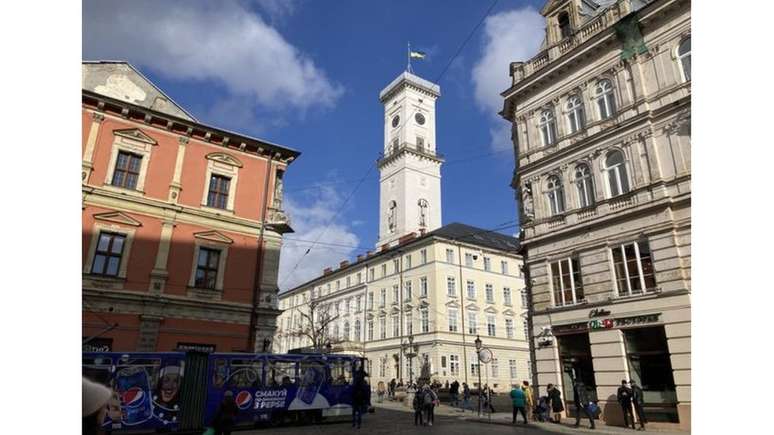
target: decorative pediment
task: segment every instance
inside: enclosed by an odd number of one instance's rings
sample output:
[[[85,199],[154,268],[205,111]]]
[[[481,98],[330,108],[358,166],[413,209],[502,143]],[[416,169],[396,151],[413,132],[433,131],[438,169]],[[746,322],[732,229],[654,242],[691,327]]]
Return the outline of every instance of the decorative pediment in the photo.
[[[142,225],[140,222],[128,215],[122,212],[115,211],[111,212],[100,213],[93,215],[94,219],[100,221],[112,222],[113,223],[138,227]]]
[[[403,305],[405,310],[410,312],[413,308],[413,306],[411,303],[407,303]]]
[[[212,242],[219,243],[232,244],[234,240],[230,238],[217,231],[206,231],[204,232],[194,233],[194,237],[198,239],[204,240]]]
[[[374,314],[369,312],[369,313],[366,314],[366,319],[371,320],[374,318]]]
[[[456,308],[460,307],[460,304],[455,300],[451,300],[445,304],[445,306],[450,307]]]
[[[510,309],[507,309],[503,311],[503,315],[512,317],[515,316],[515,312],[514,311]]]
[[[485,309],[484,312],[491,314],[496,314],[498,311],[494,308],[490,306]]]
[[[430,304],[425,300],[421,300],[419,304],[418,309],[426,308],[429,307]]]
[[[473,303],[469,303],[465,308],[470,311],[478,311],[479,309],[477,305]]]
[[[157,145],[157,141],[139,129],[133,128],[135,129],[128,129],[114,130],[113,133],[115,136],[119,136],[133,141],[137,141],[153,145]]]
[[[232,166],[243,167],[243,165],[241,161],[229,154],[221,152],[215,152],[207,155],[206,157],[208,160],[212,160],[216,162]]]
[[[397,306],[393,306],[390,311],[391,311],[392,314],[399,313],[400,311],[398,307]]]

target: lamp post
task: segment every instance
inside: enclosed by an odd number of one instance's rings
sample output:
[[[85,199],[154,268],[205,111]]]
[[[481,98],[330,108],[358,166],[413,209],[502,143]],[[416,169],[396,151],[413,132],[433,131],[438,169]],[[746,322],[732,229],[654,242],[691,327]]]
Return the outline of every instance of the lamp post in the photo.
[[[412,362],[414,357],[416,357],[418,350],[418,345],[416,346],[413,344],[414,340],[413,334],[408,336],[408,352],[405,354],[409,361],[409,385],[411,385],[413,381],[413,366]]]
[[[481,376],[480,369],[481,361],[480,352],[482,348],[482,342],[478,334],[475,343],[474,341],[477,355],[478,364],[477,368],[478,374],[478,415],[481,416]]]

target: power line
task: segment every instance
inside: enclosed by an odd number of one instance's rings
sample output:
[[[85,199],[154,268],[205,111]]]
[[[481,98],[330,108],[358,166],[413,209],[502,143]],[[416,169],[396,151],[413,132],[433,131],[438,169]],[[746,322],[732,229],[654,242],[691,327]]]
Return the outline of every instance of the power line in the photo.
[[[454,60],[459,55],[462,50],[472,37],[483,22],[488,16],[491,11],[495,6],[499,0],[494,0],[484,15],[476,25],[467,37],[462,43],[459,47],[457,51],[452,57],[447,64],[438,77],[435,81],[435,83],[439,83],[441,79],[448,69]]]

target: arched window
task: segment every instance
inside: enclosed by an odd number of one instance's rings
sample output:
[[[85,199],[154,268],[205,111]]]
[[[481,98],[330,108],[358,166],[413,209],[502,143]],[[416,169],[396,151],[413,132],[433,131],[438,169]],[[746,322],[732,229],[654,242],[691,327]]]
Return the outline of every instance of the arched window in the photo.
[[[561,179],[557,176],[552,176],[548,179],[547,186],[547,198],[549,203],[549,207],[551,215],[556,215],[564,212],[565,208],[564,194]]]
[[[607,174],[607,184],[609,197],[613,197],[629,192],[629,187],[626,167],[623,154],[621,151],[616,150],[608,153],[605,159],[605,170]]]
[[[361,325],[360,320],[356,320],[354,324],[354,341],[359,342],[361,338],[360,336],[361,334]]]
[[[594,204],[594,192],[592,175],[587,164],[579,164],[575,170],[575,182],[578,193],[579,203],[580,207],[582,208],[590,206]]]
[[[349,322],[345,322],[344,324],[343,333],[343,339],[348,341],[350,338],[350,326]]]
[[[585,116],[583,102],[579,96],[574,95],[569,97],[566,106],[569,129],[571,133],[577,132],[585,127]]]
[[[558,15],[558,23],[560,30],[560,34],[562,39],[571,36],[572,32],[569,16],[568,12],[563,12]]]
[[[339,325],[338,323],[334,325],[333,332],[333,338],[336,339],[340,338],[339,329]]]
[[[615,114],[616,108],[612,82],[607,79],[598,81],[595,91],[595,96],[598,107],[600,119],[606,119]]]
[[[681,42],[679,46],[677,51],[677,55],[679,60],[685,82],[691,80],[691,41],[690,36]]]
[[[539,123],[543,145],[545,146],[553,144],[555,142],[557,134],[556,133],[556,125],[553,110],[549,109],[545,109],[541,114]]]

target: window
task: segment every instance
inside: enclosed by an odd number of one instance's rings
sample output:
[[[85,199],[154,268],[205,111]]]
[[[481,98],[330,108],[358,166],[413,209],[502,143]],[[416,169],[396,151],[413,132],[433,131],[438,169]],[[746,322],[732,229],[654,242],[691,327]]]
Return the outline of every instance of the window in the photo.
[[[562,39],[566,38],[572,35],[572,29],[570,23],[569,15],[567,12],[563,12],[558,15],[558,23],[560,31],[560,35]]]
[[[556,125],[554,117],[553,111],[549,109],[542,111],[539,122],[539,127],[541,134],[542,141],[544,146],[552,145],[556,140],[557,135],[556,130]]]
[[[229,196],[229,192],[230,178],[220,175],[212,174],[210,178],[209,188],[206,206],[221,209],[227,209]]]
[[[359,271],[356,275],[356,278],[357,284],[361,284],[362,282],[362,277],[360,272]]]
[[[406,320],[405,318],[406,324],[406,331],[407,335],[413,335],[413,317],[411,312],[410,312],[406,314]]]
[[[386,289],[382,288],[380,291],[380,307],[385,307],[386,303]]]
[[[454,263],[454,253],[452,249],[446,249],[446,261],[449,263]]]
[[[420,250],[421,264],[426,264],[427,262],[427,250],[425,249]]]
[[[457,332],[458,330],[457,319],[457,315],[458,313],[456,309],[451,309],[451,307],[448,311],[448,315],[449,329],[450,332]]]
[[[347,277],[346,278],[346,288],[349,288],[351,285],[351,277],[349,276]]]
[[[374,300],[374,294],[373,292],[369,292],[368,299],[368,308],[369,310],[373,310]]]
[[[573,95],[568,98],[566,106],[567,119],[570,133],[574,133],[579,131],[585,127],[585,113],[583,103],[580,97],[576,95]]]
[[[597,103],[600,119],[606,119],[615,114],[616,108],[612,82],[607,79],[598,81],[595,91],[595,98]]]
[[[217,280],[219,260],[220,260],[220,251],[215,249],[200,247],[198,255],[196,272],[194,284],[195,287],[200,288],[215,289]]]
[[[384,277],[387,275],[387,266],[386,264],[382,264],[381,267],[381,276]]]
[[[506,261],[501,261],[501,272],[503,275],[507,275],[508,273],[508,262]]]
[[[410,269],[412,266],[412,258],[410,254],[405,256],[405,269]]]
[[[350,298],[348,298],[345,303],[345,313],[348,314],[351,312],[352,304],[352,299]]]
[[[394,304],[398,304],[400,302],[399,297],[399,287],[398,285],[394,285],[393,288],[393,302]]]
[[[339,325],[338,323],[334,325],[333,334],[333,338],[335,339],[339,339],[340,337]]]
[[[116,162],[111,185],[128,189],[136,189],[137,184],[140,173],[141,164],[142,160],[142,156],[124,151],[119,151],[117,155]]]
[[[477,315],[475,311],[470,310],[469,309],[467,313],[468,315],[468,333],[472,335],[474,334],[478,334],[477,325]]]
[[[455,278],[453,277],[447,277],[447,295],[450,297],[455,297],[455,291],[456,287],[455,282]]]
[[[398,259],[393,259],[393,269],[396,274],[400,272],[400,260]]]
[[[393,314],[395,315],[392,315],[393,337],[399,337],[400,335],[400,327],[399,318],[397,314]]]
[[[427,297],[428,293],[427,277],[421,277],[420,280],[420,297]]]
[[[467,280],[467,297],[470,299],[475,299],[476,295],[475,285],[474,281]]]
[[[635,242],[617,246],[611,248],[618,291],[619,296],[626,296],[640,294],[646,291],[654,289],[656,285],[651,253],[647,242]]]
[[[607,181],[608,194],[610,198],[629,192],[628,178],[623,153],[617,149],[607,154],[605,161],[605,169]]]
[[[387,327],[386,324],[386,318],[382,316],[379,320],[380,324],[380,338],[385,340],[386,336]]]
[[[373,338],[374,326],[374,322],[371,320],[369,320],[367,324],[367,339],[372,342]]]
[[[554,298],[555,306],[573,305],[584,301],[584,295],[579,264],[577,258],[568,258],[555,262],[551,263],[551,274],[553,286]]]
[[[459,355],[449,355],[449,366],[451,376],[455,376],[459,375],[460,360]]]
[[[356,299],[356,312],[360,312],[361,310],[361,296],[357,296]]]
[[[547,184],[547,198],[549,203],[549,207],[551,215],[557,215],[564,212],[565,208],[565,204],[563,188],[561,180],[558,176],[554,175],[554,176],[549,177]]]
[[[483,260],[484,270],[487,271],[491,271],[491,258],[487,257],[484,257]]]
[[[677,53],[683,76],[684,80],[687,81],[691,80],[691,41],[690,36],[681,42],[678,48]]]
[[[473,376],[478,376],[478,375],[480,371],[480,364],[477,362],[471,362],[470,365],[470,374]]]
[[[521,304],[523,309],[526,309],[528,306],[528,297],[526,288],[524,288],[520,290]]]
[[[496,323],[495,316],[493,315],[487,315],[487,332],[489,336],[496,336]]]
[[[503,287],[503,295],[504,303],[507,307],[512,305],[511,293],[511,289],[507,287]]]
[[[513,321],[512,319],[505,319],[505,323],[506,333],[507,338],[510,339],[514,338]]]
[[[486,284],[485,287],[485,292],[486,302],[492,304],[494,303],[494,299],[493,286],[492,284]]]
[[[511,379],[515,379],[518,377],[516,360],[509,360],[509,365],[510,375]]]
[[[106,232],[100,232],[99,239],[92,264],[91,273],[93,274],[111,276],[118,276],[120,268],[126,236],[121,234]]]
[[[406,281],[404,285],[405,289],[405,299],[410,301],[412,298],[412,281],[408,280],[410,281]]]
[[[529,340],[529,327],[527,319],[522,322],[523,324],[523,332],[525,339]]]
[[[331,289],[331,285],[329,282],[326,286],[326,288],[325,295],[330,294]]]
[[[420,310],[420,311],[421,333],[425,333],[429,332],[429,313],[427,308],[424,308]]]
[[[335,284],[335,287],[336,291],[340,290],[340,280],[337,280]]]
[[[369,269],[369,281],[373,281],[375,278],[375,272],[373,267]]]
[[[491,367],[491,376],[494,378],[500,377],[499,376],[498,358],[492,358],[490,365]]]
[[[337,301],[335,305],[335,311],[337,316],[340,315],[341,309],[341,301]]]
[[[579,164],[575,170],[575,182],[578,194],[579,202],[579,206],[582,208],[588,207],[594,204],[594,191],[592,177],[589,167],[585,164]]]
[[[473,255],[470,253],[466,253],[465,256],[465,266],[469,267],[473,267]]]

